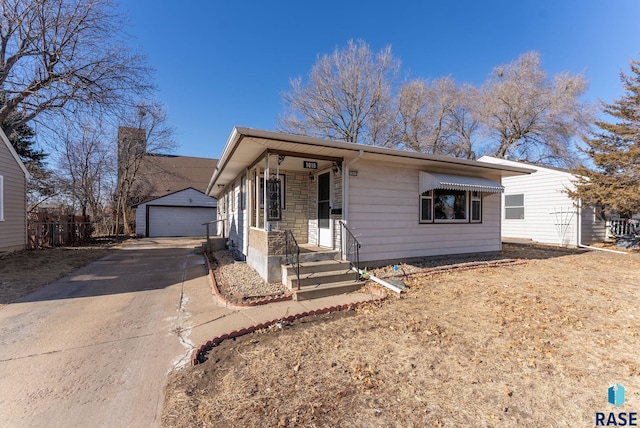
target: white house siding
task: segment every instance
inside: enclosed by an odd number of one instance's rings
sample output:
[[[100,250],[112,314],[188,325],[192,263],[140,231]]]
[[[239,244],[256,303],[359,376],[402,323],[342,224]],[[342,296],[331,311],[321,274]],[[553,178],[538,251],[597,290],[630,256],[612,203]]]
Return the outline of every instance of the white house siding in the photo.
[[[606,238],[606,223],[596,215],[594,206],[582,206],[581,225],[581,244],[586,245],[604,242]]]
[[[206,234],[206,228],[201,223],[216,220],[216,200],[194,189],[187,189],[158,198],[139,205],[136,210],[136,235],[147,236],[147,215],[149,219],[149,236],[175,236],[173,230],[182,230],[182,236],[202,236]],[[210,232],[215,234],[215,225]]]
[[[246,255],[247,237],[248,230],[246,226],[247,216],[247,193],[246,184],[243,192],[241,179],[239,178],[232,186],[229,193],[229,205],[226,210],[227,225],[228,229],[227,236],[229,240],[238,251]]]
[[[363,160],[355,164],[352,169],[357,170],[359,175],[349,177],[348,226],[361,243],[360,256],[361,261],[378,261],[402,259],[425,256],[496,251],[501,250],[500,233],[500,196],[496,194],[485,195],[482,200],[482,223],[443,223],[419,224],[419,170],[401,164],[375,164]]]
[[[601,242],[604,238],[604,223],[597,219],[592,207],[584,207],[580,216],[576,203],[565,194],[566,189],[575,187],[572,181],[574,177],[572,173],[555,169],[489,157],[482,157],[481,161],[519,167],[524,167],[536,170],[533,174],[523,176],[507,177],[502,180],[505,190],[504,195],[524,194],[524,219],[505,219],[504,207],[502,213],[502,238],[530,239],[537,242],[565,246],[576,246],[580,243],[587,244],[595,242]],[[569,223],[563,236],[561,226],[564,222]],[[578,237],[580,231],[582,236],[581,243]]]
[[[24,249],[26,245],[26,231],[27,227],[26,206],[26,178],[23,171],[3,141],[0,141],[0,175],[2,179],[3,205],[3,215],[0,219],[0,252],[18,250]]]

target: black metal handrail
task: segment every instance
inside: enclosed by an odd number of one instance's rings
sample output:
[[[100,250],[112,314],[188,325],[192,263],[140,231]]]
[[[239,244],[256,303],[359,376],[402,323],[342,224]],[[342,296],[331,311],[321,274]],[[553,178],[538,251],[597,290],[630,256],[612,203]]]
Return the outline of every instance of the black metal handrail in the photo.
[[[344,221],[340,219],[339,223],[342,225],[342,230],[347,233],[342,233],[343,240],[346,234],[347,239],[341,247],[341,255],[346,258],[350,262],[351,266],[355,268],[356,272],[356,279],[357,281],[361,279],[361,274],[359,256],[359,250],[361,247],[361,245],[353,233],[349,229]]]
[[[285,245],[285,253],[286,263],[292,266],[296,274],[297,285],[297,289],[300,290],[300,248],[291,230],[286,230],[285,233],[286,244]]]
[[[224,219],[213,220],[205,223],[202,223],[202,225],[206,226],[206,234],[208,239],[210,236],[210,225],[215,224],[216,226],[216,235],[214,236],[220,236],[224,237],[225,231],[225,224],[226,218],[222,218]],[[217,225],[217,223],[219,223],[222,222],[222,226],[221,230],[218,230]]]

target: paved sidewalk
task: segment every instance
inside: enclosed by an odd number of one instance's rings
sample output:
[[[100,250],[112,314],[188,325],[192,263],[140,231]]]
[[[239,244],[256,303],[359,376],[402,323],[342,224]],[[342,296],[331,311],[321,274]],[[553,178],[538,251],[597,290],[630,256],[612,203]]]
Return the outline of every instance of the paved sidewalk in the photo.
[[[225,335],[238,336],[242,329],[249,329],[245,333],[252,331],[255,327],[289,317],[297,318],[301,315],[308,314],[379,299],[380,296],[367,293],[355,293],[332,296],[310,300],[277,302],[254,306],[244,307],[230,305],[218,298],[211,288],[212,283],[207,275],[205,282],[203,277],[184,283],[184,292],[187,302],[183,313],[185,317],[182,321],[182,336],[183,343],[188,349],[188,358],[183,358],[177,366],[183,366],[192,362],[195,358],[194,351],[206,347],[206,343]]]
[[[159,427],[167,375],[173,368],[190,365],[206,343],[229,334],[233,337],[243,334],[263,323],[310,312],[372,299],[369,294],[352,294],[300,302],[288,301],[253,307],[236,307],[224,304],[213,292],[211,279],[203,255],[196,252],[201,240],[190,238],[136,239],[113,254],[94,262],[3,308],[0,315],[0,427],[72,427],[81,426],[104,427]]]

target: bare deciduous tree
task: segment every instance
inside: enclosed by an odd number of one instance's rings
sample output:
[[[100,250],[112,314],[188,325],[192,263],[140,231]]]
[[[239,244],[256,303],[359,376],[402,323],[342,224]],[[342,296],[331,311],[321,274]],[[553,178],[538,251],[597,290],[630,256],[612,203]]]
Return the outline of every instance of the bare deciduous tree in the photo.
[[[480,88],[469,85],[458,85],[450,76],[430,81],[420,79],[412,80],[398,88],[394,86],[400,63],[392,57],[390,47],[374,56],[364,42],[350,42],[347,48],[319,58],[311,71],[308,83],[299,78],[291,81],[291,91],[284,94],[285,114],[279,121],[281,130],[293,133],[360,143],[403,148],[428,153],[475,159],[477,152],[545,164],[570,167],[576,164],[578,153],[573,140],[587,131],[593,115],[590,106],[580,100],[586,89],[586,81],[583,75],[557,74],[551,80],[540,67],[540,55],[536,52],[525,53],[514,62],[496,68],[486,83]]]
[[[142,103],[122,118],[120,129],[125,132],[119,132],[118,141],[118,181],[116,190],[114,194],[115,214],[115,233],[119,232],[120,220],[124,226],[124,232],[128,234],[132,233],[132,215],[131,206],[147,199],[153,189],[149,188],[148,183],[140,177],[140,170],[144,160],[149,154],[172,151],[176,145],[173,139],[174,131],[167,123],[166,112],[160,104],[154,104]]]
[[[399,92],[398,113],[401,140],[405,147],[420,152],[469,158],[475,157],[472,147],[472,136],[478,126],[471,110],[471,102],[474,98],[474,89],[469,86],[458,88],[454,80],[449,77],[445,77],[431,82],[421,79],[411,81],[401,87]]]
[[[479,107],[478,102],[478,92],[477,88],[471,85],[464,85],[455,89],[457,102],[450,114],[451,139],[450,144],[452,148],[450,155],[461,158],[476,159],[476,155],[477,135],[481,127],[478,111]]]
[[[141,97],[152,88],[148,76],[150,71],[141,56],[132,53],[125,42],[124,24],[112,0],[3,0],[0,5],[0,87],[6,99],[0,107],[0,124],[13,117],[9,126],[15,127],[34,120],[46,127],[53,117],[87,107],[105,109],[120,105],[132,96]]]
[[[396,142],[393,130],[392,82],[399,70],[399,61],[393,58],[390,46],[374,55],[368,46],[362,41],[355,42],[349,41],[346,48],[342,50],[336,49],[333,54],[320,56],[310,72],[309,83],[304,83],[301,78],[290,80],[291,91],[283,95],[286,109],[285,115],[279,119],[280,129],[287,132],[360,143],[379,145],[383,146]]]
[[[540,55],[536,52],[530,52],[522,55],[514,62],[496,68],[487,83],[481,88],[482,96],[479,110],[480,118],[490,142],[487,152],[498,157],[507,157],[539,163],[571,166],[576,159],[573,141],[586,127],[591,118],[589,107],[580,101],[580,96],[585,92],[587,84],[583,75],[557,74],[551,81],[540,67]]]
[[[61,144],[58,151],[58,170],[63,177],[64,191],[70,200],[74,212],[81,212],[82,216],[90,215],[98,233],[102,234],[109,233],[110,219],[105,210],[115,186],[115,144],[110,143],[111,138],[105,130],[103,124],[90,118],[86,118],[74,126],[69,123],[61,136]]]

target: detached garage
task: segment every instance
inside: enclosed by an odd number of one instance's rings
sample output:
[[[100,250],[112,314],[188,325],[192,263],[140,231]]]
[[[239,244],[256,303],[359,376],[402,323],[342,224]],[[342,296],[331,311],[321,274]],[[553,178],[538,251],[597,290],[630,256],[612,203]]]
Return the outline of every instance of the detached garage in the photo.
[[[188,188],[139,204],[136,208],[136,235],[140,236],[151,237],[198,236],[203,236],[207,233],[203,223],[216,220],[217,210],[217,200],[193,188]]]

